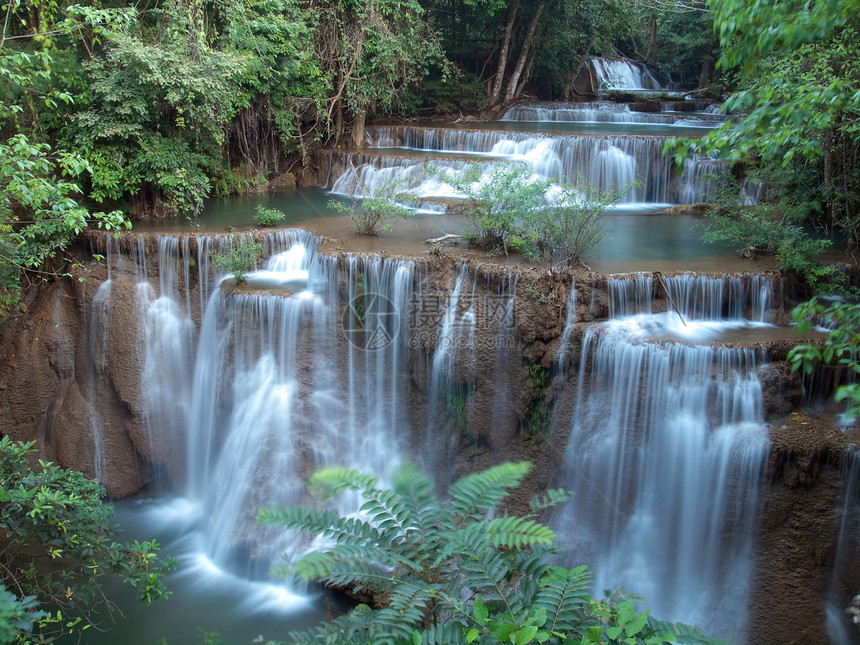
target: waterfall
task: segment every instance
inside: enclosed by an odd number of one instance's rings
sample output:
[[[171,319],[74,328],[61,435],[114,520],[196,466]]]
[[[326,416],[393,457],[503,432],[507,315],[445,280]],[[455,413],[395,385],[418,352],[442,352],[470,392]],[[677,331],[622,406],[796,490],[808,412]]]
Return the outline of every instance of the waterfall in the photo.
[[[661,83],[652,72],[642,65],[626,60],[610,60],[602,58],[595,58],[588,61],[599,82],[600,89],[609,90],[656,90],[663,89]]]
[[[150,454],[165,462],[167,456],[182,448],[174,429],[182,427],[186,412],[184,408],[189,398],[190,369],[196,330],[188,309],[177,298],[177,271],[184,263],[180,255],[180,241],[176,236],[161,236],[157,239],[159,288],[157,297],[150,283],[142,279],[138,284],[138,299],[141,318],[144,322],[144,332],[141,336],[143,360],[142,389],[142,405],[148,436]]]
[[[709,276],[688,273],[663,278],[663,282],[679,311],[686,319],[715,321],[724,320],[743,320],[748,312],[750,321],[759,322],[767,322],[773,305],[773,281],[770,277],[758,275],[745,277],[735,275]]]
[[[633,276],[615,277],[607,277],[607,283],[609,299],[609,317],[613,319],[641,313],[650,313],[653,293],[653,276],[649,274],[638,274]]]
[[[379,148],[384,144],[398,142],[404,148],[426,152],[440,152],[460,155],[468,153],[473,160],[481,163],[483,175],[490,171],[493,162],[508,160],[526,163],[537,176],[557,180],[584,181],[601,190],[628,188],[621,203],[668,203],[670,199],[671,168],[669,158],[662,155],[664,137],[560,135],[496,131],[461,131],[444,128],[420,128],[405,126],[380,126],[368,129],[370,144]],[[382,150],[370,150],[360,153],[346,153],[340,156],[333,155],[330,175],[338,178],[329,182],[328,188],[334,193],[351,194],[362,187],[370,187],[382,181],[400,177],[409,187],[408,191],[419,196],[460,197],[449,185],[426,173],[426,160],[410,156],[390,156]],[[433,162],[439,169],[461,172],[469,162],[464,158],[434,158]],[[634,180],[640,180],[640,186],[629,188]]]
[[[681,186],[678,197],[678,202],[688,204],[711,201],[715,199],[714,191],[717,187],[715,183],[719,175],[728,171],[728,167],[725,161],[713,158],[693,158],[685,160],[680,182]]]
[[[581,103],[562,103],[526,105],[517,105],[508,109],[500,120],[516,122],[545,122],[619,123],[663,125],[674,125],[692,127],[712,128],[724,120],[723,116],[713,113],[698,114],[665,112],[644,112],[632,110],[630,105],[606,102],[585,102]]]
[[[660,283],[655,287],[653,274],[635,274],[628,276],[610,276],[607,280],[609,300],[609,318],[614,319],[652,312],[652,299],[656,288],[658,296],[663,295],[664,287],[672,301],[666,304],[667,310],[676,311],[686,320],[715,322],[728,321],[767,323],[771,317],[774,304],[774,286],[772,277],[760,275],[745,276],[725,274],[718,276],[685,273],[671,276],[660,276]]]
[[[197,355],[191,411],[187,419],[189,442],[189,498],[198,499],[209,514],[207,552],[216,563],[229,562],[232,550],[246,548],[266,562],[283,553],[299,553],[303,545],[281,531],[249,530],[259,507],[301,503],[308,474],[322,465],[341,465],[386,476],[400,459],[401,429],[408,425],[403,392],[407,372],[405,320],[401,319],[412,297],[413,262],[376,258],[346,257],[347,305],[342,316],[337,316],[339,295],[334,262],[296,240],[290,248],[271,257],[264,268],[248,275],[249,285],[266,291],[235,294],[215,290],[206,308]],[[359,508],[347,499],[340,511],[353,512]]]
[[[566,303],[566,317],[561,339],[561,343],[557,359],[557,364],[561,370],[565,370],[567,358],[569,353],[568,349],[572,340],[576,322],[576,286],[575,279],[572,279],[571,284]]]
[[[87,394],[86,398],[91,408],[91,427],[94,445],[94,459],[93,470],[96,480],[103,483],[106,473],[106,460],[102,446],[105,431],[100,410],[104,409],[105,389],[102,385],[107,375],[108,353],[108,331],[110,327],[111,295],[111,281],[110,277],[97,289],[89,308],[90,323],[89,328],[89,347],[90,353]],[[109,267],[110,254],[106,254]]]
[[[517,290],[517,275],[507,272],[482,274],[481,269],[472,270],[464,263],[459,269],[451,290],[446,292],[423,292],[412,331],[420,340],[417,346],[430,349],[426,438],[419,456],[423,466],[439,483],[452,481],[457,457],[465,447],[476,446],[504,449],[516,438],[519,426],[515,401],[512,397],[516,368],[522,360],[519,343],[515,336],[515,301]]]
[[[571,550],[594,565],[597,590],[617,583],[631,593],[643,594],[656,615],[695,624],[722,636],[743,640],[748,586],[753,570],[759,486],[769,449],[758,370],[765,357],[761,351],[696,344],[700,340],[738,326],[763,325],[773,303],[773,281],[767,277],[678,275],[665,277],[655,286],[653,273],[607,278],[610,322],[592,325],[583,337],[576,391],[561,396],[574,404],[564,468],[564,483],[575,495],[556,520],[560,535],[576,536]],[[663,295],[665,286],[687,323],[679,323],[673,310],[652,314],[652,299]],[[660,340],[667,328],[684,343]],[[572,339],[565,330],[560,355],[564,356]],[[734,632],[725,625],[738,625]]]
[[[753,562],[758,490],[768,450],[767,433],[762,421],[762,397],[756,369],[763,358],[754,351],[642,341],[635,326],[638,316],[591,327],[584,337],[575,410],[564,466],[564,482],[575,495],[558,519],[558,534],[575,539],[574,552],[584,553],[596,572],[596,590],[618,583],[628,592],[644,594],[655,615],[702,626],[706,631],[741,639]]]

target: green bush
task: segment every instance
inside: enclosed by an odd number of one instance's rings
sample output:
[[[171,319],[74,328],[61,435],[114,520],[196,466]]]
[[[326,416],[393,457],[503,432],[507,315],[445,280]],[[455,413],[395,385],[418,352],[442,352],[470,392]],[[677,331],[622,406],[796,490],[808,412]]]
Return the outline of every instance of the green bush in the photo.
[[[577,185],[565,182],[550,208],[540,208],[527,213],[523,227],[524,235],[523,254],[534,260],[555,260],[571,268],[581,262],[585,253],[596,245],[603,237],[603,219],[609,207],[617,203],[624,191],[601,191],[593,187]]]
[[[329,201],[329,207],[338,212],[349,216],[353,223],[354,229],[359,235],[376,236],[380,230],[391,231],[393,220],[399,219],[406,220],[413,214],[403,203],[414,203],[416,198],[406,192],[408,185],[406,180],[392,178],[370,186],[366,185],[359,181],[351,197],[351,202],[347,204],[333,199]]]
[[[225,270],[234,275],[236,286],[245,281],[247,273],[254,269],[262,251],[262,246],[258,243],[254,243],[252,239],[245,236],[238,236],[233,234],[230,241],[230,250],[225,252],[211,251],[210,256],[214,266]]]
[[[846,377],[837,389],[834,398],[836,402],[845,401],[848,415],[856,418],[860,413],[860,385],[855,380],[860,371],[860,358],[858,358],[858,346],[860,346],[860,304],[839,301],[827,303],[815,298],[795,308],[792,314],[797,323],[798,332],[803,333],[809,329],[815,321],[829,325],[831,329],[823,345],[801,345],[790,350],[787,359],[793,371],[801,370],[809,376],[817,365],[829,366],[841,371]]]
[[[256,214],[254,217],[255,221],[262,226],[273,226],[285,220],[286,218],[286,214],[278,209],[267,208],[259,204],[256,208]]]
[[[496,163],[486,175],[482,177],[481,166],[477,163],[469,166],[463,174],[458,176],[432,165],[428,169],[431,174],[445,181],[467,197],[465,212],[473,228],[470,237],[475,245],[491,252],[503,252],[506,256],[509,250],[519,250],[524,242],[523,225],[528,218],[540,218],[550,207],[546,199],[546,194],[552,184],[548,179],[535,179],[529,167],[521,163]]]
[[[0,593],[0,635],[6,636],[11,625],[19,642],[45,642],[63,634],[77,632],[96,624],[97,612],[112,603],[100,591],[100,579],[112,573],[137,589],[140,599],[148,603],[169,595],[163,580],[164,573],[176,565],[171,559],[161,560],[158,556],[159,545],[153,541],[118,542],[110,521],[114,509],[102,503],[104,488],[80,473],[39,460],[35,468],[31,468],[30,460],[36,452],[32,443],[16,443],[7,436],[0,440],[0,583],[16,597],[12,605],[7,597]],[[35,601],[48,611],[35,611]]]

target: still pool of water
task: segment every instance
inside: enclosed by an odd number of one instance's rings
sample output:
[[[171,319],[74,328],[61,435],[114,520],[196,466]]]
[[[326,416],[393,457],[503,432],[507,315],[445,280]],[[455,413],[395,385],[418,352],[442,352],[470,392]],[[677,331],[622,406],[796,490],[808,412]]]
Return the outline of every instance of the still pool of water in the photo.
[[[335,250],[382,251],[392,254],[421,255],[429,250],[425,240],[448,234],[462,234],[468,229],[468,223],[464,214],[419,212],[408,220],[395,222],[391,231],[369,238],[356,235],[348,218],[328,207],[331,198],[325,191],[318,189],[292,192],[278,192],[264,195],[210,200],[197,220],[160,221],[137,224],[135,230],[168,233],[193,232],[226,232],[232,229],[245,230],[255,226],[254,217],[256,205],[282,210],[288,216],[279,226],[306,228],[317,234],[335,241]],[[676,215],[654,210],[654,205],[627,205],[609,211],[604,220],[604,239],[587,254],[587,259],[611,263],[660,260],[671,262],[731,256],[732,249],[725,245],[704,244],[701,240],[701,231],[696,225],[700,218],[687,215]]]

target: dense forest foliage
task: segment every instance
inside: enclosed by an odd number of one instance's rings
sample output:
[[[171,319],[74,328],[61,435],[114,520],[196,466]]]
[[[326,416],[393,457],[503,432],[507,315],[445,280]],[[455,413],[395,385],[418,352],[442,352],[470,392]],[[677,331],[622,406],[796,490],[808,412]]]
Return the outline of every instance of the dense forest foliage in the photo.
[[[63,150],[76,150],[87,164],[87,191],[97,203],[130,205],[133,214],[188,214],[211,192],[228,193],[261,184],[284,169],[284,160],[297,153],[305,161],[312,145],[338,143],[348,131],[359,134],[365,118],[394,112],[407,116],[496,106],[522,96],[526,88],[544,98],[573,97],[573,79],[589,56],[638,57],[670,73],[691,78],[714,59],[715,50],[706,11],[670,11],[629,0],[561,2],[557,0],[442,0],[432,2],[377,0],[372,2],[281,0],[170,0],[146,3],[92,2],[65,8],[60,1],[12,2],[7,4],[1,45],[4,56],[4,133],[21,132]]]
[[[151,0],[137,4],[120,0],[93,0],[69,6],[60,0],[9,0],[3,7],[0,41],[0,183],[0,271],[8,305],[14,301],[21,269],[55,272],[66,244],[85,226],[123,227],[133,218],[191,216],[199,211],[205,197],[257,190],[288,171],[299,177],[313,165],[313,149],[322,146],[362,146],[365,120],[387,115],[423,116],[468,110],[498,115],[498,108],[524,98],[580,100],[575,79],[591,56],[628,57],[709,96],[731,93],[726,109],[737,119],[702,140],[676,145],[676,154],[717,153],[738,160],[734,177],[762,182],[771,213],[748,215],[742,203],[729,210],[731,232],[747,219],[740,233],[774,248],[797,249],[799,237],[787,238],[779,231],[811,223],[858,235],[858,109],[857,2],[747,3],[728,0],[594,0]],[[821,249],[813,244],[795,264]]]

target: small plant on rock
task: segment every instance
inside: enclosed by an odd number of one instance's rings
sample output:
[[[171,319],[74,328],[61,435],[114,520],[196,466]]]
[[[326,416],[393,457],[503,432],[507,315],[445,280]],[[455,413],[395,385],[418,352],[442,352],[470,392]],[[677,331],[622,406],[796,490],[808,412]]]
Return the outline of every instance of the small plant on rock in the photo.
[[[255,221],[260,225],[266,227],[275,225],[285,220],[286,219],[286,215],[283,211],[258,205],[256,208],[256,214],[254,217]]]
[[[351,203],[346,203],[333,199],[329,201],[329,207],[351,218],[356,233],[369,236],[376,236],[380,229],[387,232],[391,230],[393,220],[400,219],[407,220],[413,213],[405,204],[413,204],[416,198],[406,192],[408,185],[405,180],[393,178],[370,185],[359,181],[351,196]]]
[[[238,285],[245,281],[247,273],[255,267],[262,251],[262,246],[246,236],[239,236],[231,235],[229,251],[212,251],[210,255],[214,266],[225,270],[233,275]]]

